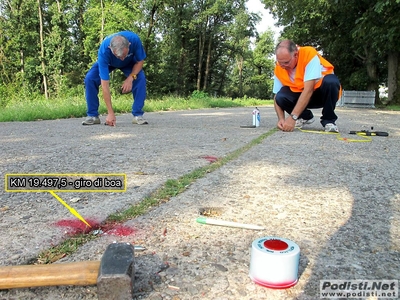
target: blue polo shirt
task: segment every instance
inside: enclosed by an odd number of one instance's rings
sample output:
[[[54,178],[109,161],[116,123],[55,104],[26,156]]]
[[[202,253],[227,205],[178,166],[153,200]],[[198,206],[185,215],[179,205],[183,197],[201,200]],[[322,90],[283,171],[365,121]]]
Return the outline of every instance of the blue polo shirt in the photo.
[[[123,31],[111,35],[106,37],[101,44],[98,51],[98,61],[100,77],[103,80],[110,80],[109,72],[109,67],[112,67],[120,69],[130,66],[133,67],[134,64],[145,59],[146,55],[141,41],[138,35],[130,31]],[[109,47],[112,37],[116,35],[121,35],[127,38],[130,43],[129,49],[127,57],[123,61],[119,59],[114,55]]]

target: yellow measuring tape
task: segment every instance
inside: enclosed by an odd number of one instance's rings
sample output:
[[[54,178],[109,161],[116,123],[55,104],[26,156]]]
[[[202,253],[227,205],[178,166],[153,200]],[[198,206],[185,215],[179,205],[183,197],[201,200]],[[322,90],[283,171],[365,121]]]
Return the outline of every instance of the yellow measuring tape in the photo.
[[[362,132],[358,132],[355,134],[363,139],[354,139],[342,137],[339,133],[333,132],[329,132],[314,130],[306,130],[299,128],[295,128],[302,132],[311,133],[330,134],[334,134],[338,140],[340,140],[348,142],[371,142],[372,140],[371,136],[364,135],[366,134]]]

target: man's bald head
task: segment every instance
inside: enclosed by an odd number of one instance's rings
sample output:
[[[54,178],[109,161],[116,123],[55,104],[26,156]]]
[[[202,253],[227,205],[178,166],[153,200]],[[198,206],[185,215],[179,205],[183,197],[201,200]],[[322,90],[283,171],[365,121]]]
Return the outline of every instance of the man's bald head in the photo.
[[[297,46],[292,40],[286,39],[287,40],[282,40],[282,41],[278,43],[275,49],[275,54],[279,54],[277,53],[283,51],[285,52],[289,52],[291,54],[292,54],[297,51]]]
[[[275,51],[277,63],[283,68],[287,70],[292,70],[297,66],[298,56],[298,50],[297,46],[293,41],[289,40],[283,40],[276,46]]]

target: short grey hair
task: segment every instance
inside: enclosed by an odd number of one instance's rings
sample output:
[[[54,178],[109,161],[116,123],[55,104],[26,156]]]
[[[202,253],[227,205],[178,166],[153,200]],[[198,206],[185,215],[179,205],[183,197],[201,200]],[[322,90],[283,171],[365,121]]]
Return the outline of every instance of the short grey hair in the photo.
[[[280,42],[276,45],[275,52],[276,54],[278,50],[280,48],[285,48],[290,52],[288,53],[293,54],[297,49],[297,45],[291,40],[284,40]]]
[[[129,42],[127,38],[121,35],[117,35],[113,36],[110,42],[110,48],[114,54],[118,57],[119,57],[123,55],[123,51],[125,48],[129,48]]]

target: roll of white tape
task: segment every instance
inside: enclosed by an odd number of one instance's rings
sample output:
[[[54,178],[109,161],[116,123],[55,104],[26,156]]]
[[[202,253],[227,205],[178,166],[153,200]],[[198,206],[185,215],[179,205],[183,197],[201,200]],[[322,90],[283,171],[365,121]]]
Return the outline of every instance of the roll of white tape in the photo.
[[[298,280],[298,270],[300,255],[300,249],[297,244],[290,240],[278,237],[263,237],[253,241],[252,245],[250,267],[249,277],[256,283],[269,288],[282,289],[294,286]]]

